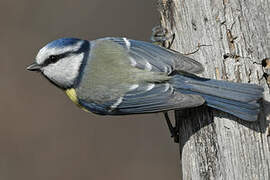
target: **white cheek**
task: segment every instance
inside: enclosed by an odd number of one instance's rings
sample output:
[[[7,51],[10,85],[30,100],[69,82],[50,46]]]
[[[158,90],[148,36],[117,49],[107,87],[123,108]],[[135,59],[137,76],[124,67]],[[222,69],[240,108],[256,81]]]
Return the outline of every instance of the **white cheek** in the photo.
[[[56,63],[48,65],[48,66],[43,69],[43,73],[50,79],[59,85],[64,87],[71,86],[72,86],[77,77],[78,77],[80,66],[83,60],[83,53],[79,54],[78,54],[64,58],[60,60]]]

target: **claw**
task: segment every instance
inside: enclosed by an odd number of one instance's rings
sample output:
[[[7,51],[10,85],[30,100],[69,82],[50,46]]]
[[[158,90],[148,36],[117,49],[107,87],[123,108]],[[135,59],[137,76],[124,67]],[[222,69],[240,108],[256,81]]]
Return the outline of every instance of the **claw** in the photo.
[[[157,26],[155,26],[152,30],[151,40],[153,43],[164,47],[170,49],[175,38],[175,34],[173,33],[174,34],[169,34],[168,30],[167,29],[162,27],[159,25]],[[166,45],[166,41],[167,41],[170,40],[167,44]]]

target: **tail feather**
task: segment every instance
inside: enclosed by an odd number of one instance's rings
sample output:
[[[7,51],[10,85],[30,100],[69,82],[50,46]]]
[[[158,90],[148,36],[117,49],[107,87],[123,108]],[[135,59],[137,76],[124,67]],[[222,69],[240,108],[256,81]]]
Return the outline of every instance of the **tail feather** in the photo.
[[[260,105],[257,101],[263,97],[263,88],[257,85],[251,84],[246,84],[229,82],[209,79],[202,78],[195,76],[189,76],[175,75],[173,79],[173,84],[175,89],[182,93],[187,94],[196,94],[200,95],[205,98],[207,105],[217,109],[231,114],[240,118],[244,120],[251,121],[256,121],[260,110]]]

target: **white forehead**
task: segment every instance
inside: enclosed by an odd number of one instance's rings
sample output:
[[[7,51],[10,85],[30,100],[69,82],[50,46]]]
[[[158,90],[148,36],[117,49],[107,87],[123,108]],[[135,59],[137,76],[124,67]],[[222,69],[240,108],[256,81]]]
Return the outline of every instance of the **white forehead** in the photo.
[[[36,57],[36,62],[37,64],[41,64],[51,55],[57,55],[62,54],[68,52],[74,52],[78,51],[81,47],[83,43],[83,41],[80,41],[71,45],[62,46],[56,47],[51,47],[47,45],[40,49]]]

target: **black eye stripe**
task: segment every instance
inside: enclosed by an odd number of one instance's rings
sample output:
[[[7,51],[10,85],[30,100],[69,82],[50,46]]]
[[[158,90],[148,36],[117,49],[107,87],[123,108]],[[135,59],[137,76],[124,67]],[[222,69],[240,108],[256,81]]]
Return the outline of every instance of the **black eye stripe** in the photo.
[[[65,53],[57,55],[52,55],[47,58],[43,63],[42,66],[47,66],[47,65],[55,63],[59,60],[70,55],[72,53],[68,52],[66,53]]]

